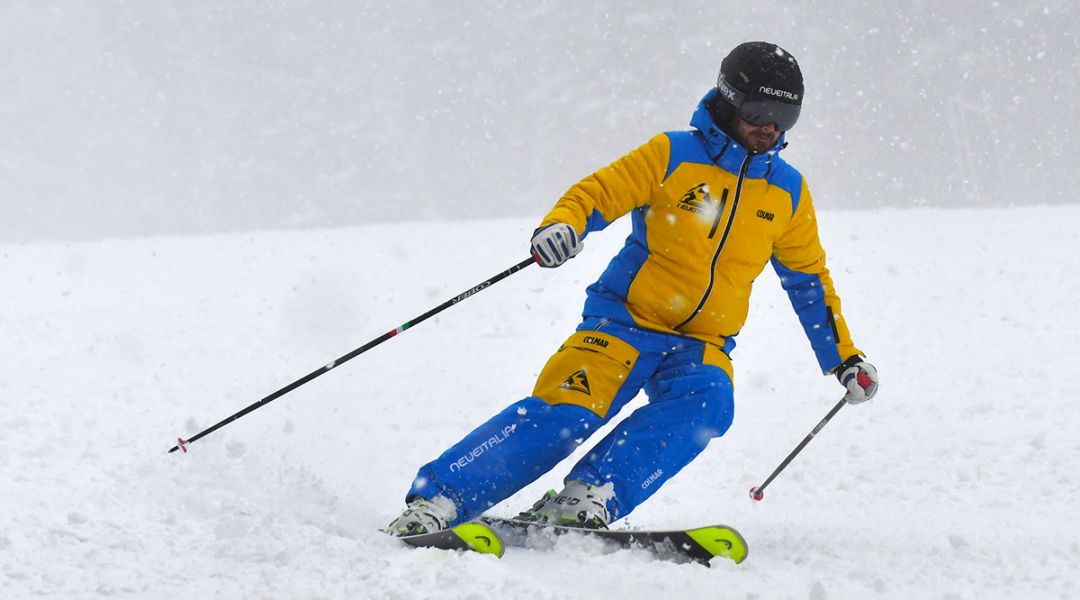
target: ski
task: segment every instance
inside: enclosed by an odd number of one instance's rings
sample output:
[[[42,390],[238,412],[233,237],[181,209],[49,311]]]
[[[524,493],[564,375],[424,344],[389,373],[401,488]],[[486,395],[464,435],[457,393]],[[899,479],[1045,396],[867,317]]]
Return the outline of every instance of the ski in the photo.
[[[707,565],[712,558],[720,556],[741,564],[748,554],[748,546],[741,534],[733,528],[725,525],[715,525],[683,530],[627,530],[593,529],[536,523],[506,518],[484,516],[479,521],[490,526],[512,545],[523,545],[538,534],[549,533],[553,535],[573,534],[588,535],[609,541],[625,548],[639,548],[647,550],[659,558],[679,562],[692,561]]]
[[[485,524],[474,522],[459,525],[449,529],[400,537],[402,541],[411,546],[443,549],[448,550],[473,551],[483,554],[491,554],[501,558],[504,548],[503,543],[499,535]]]

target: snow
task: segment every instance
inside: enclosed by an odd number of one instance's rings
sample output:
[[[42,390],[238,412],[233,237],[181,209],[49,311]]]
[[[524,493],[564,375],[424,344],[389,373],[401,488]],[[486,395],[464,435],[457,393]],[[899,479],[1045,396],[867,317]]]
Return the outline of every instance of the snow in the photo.
[[[822,235],[853,334],[882,374],[881,393],[868,404],[844,408],[755,504],[747,496],[843,394],[835,380],[822,376],[776,278],[768,272],[757,281],[751,314],[735,354],[737,415],[733,428],[624,523],[645,528],[724,522],[740,528],[752,549],[742,566],[715,560],[712,569],[661,562],[640,551],[615,551],[591,540],[564,539],[551,551],[510,548],[504,558],[411,549],[376,531],[396,515],[415,470],[480,421],[528,392],[541,365],[576,324],[585,286],[595,279],[626,233],[622,222],[586,240],[584,253],[559,270],[530,267],[190,446],[190,453],[166,453],[179,436],[189,436],[521,260],[535,219],[396,224],[291,232],[261,232],[59,243],[0,244],[0,332],[0,595],[6,598],[44,597],[507,598],[1066,598],[1080,597],[1080,493],[1076,359],[1080,206],[987,209],[835,211],[818,198]],[[495,509],[509,515],[557,484],[574,458]]]

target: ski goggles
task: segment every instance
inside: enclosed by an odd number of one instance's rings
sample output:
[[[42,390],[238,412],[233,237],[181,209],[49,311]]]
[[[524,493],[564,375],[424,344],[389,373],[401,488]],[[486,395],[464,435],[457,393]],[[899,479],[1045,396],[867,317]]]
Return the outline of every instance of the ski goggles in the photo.
[[[752,124],[759,127],[774,123],[779,131],[783,132],[791,129],[797,121],[801,110],[801,106],[775,98],[749,95],[736,89],[719,76],[717,82],[717,88],[719,92],[728,102],[734,106],[739,117]]]

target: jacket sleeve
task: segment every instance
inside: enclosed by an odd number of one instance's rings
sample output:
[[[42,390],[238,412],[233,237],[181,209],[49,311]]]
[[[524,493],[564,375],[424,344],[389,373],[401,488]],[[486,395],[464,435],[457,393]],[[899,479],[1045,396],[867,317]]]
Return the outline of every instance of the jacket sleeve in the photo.
[[[826,263],[826,256],[819,239],[817,222],[808,187],[803,179],[795,212],[790,223],[774,244],[771,261],[809,339],[823,373],[830,373],[850,356],[863,354],[854,345],[841,311],[841,301],[835,291]]]
[[[578,182],[567,191],[540,223],[542,227],[558,222],[570,224],[583,239],[589,232],[602,230],[610,223],[634,209],[646,205],[662,181],[667,168],[670,154],[670,141],[666,134],[657,134],[645,144]]]

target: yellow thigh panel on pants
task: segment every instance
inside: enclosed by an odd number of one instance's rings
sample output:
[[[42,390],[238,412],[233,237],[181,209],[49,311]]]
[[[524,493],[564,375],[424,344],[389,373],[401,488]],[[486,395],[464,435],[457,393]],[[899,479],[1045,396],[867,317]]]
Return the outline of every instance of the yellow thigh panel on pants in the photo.
[[[710,343],[706,343],[703,352],[703,364],[716,366],[721,368],[727,375],[734,386],[734,377],[732,363],[728,356],[720,347]]]
[[[621,339],[595,331],[580,331],[571,336],[548,361],[538,379],[532,394],[552,405],[569,404],[583,407],[605,419],[615,397],[625,382],[639,355],[635,348]]]

